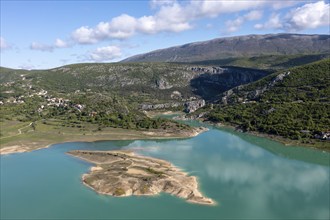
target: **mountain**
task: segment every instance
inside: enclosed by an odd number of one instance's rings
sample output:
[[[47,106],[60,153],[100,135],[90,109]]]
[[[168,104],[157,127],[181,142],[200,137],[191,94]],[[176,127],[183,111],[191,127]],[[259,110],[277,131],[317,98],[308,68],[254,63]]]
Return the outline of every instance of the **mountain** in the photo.
[[[266,35],[251,35],[221,38],[201,42],[191,43],[179,46],[162,49],[143,54],[133,56],[121,61],[124,62],[199,62],[222,59],[227,60],[231,58],[240,58],[266,56],[270,55],[274,56],[279,55],[316,54],[330,54],[330,35],[315,35],[293,34],[268,34]]]
[[[330,126],[330,59],[317,62],[298,67],[292,68],[269,75],[255,82],[232,89],[222,94],[222,98],[219,105],[213,107],[213,109],[203,110],[208,112],[206,118],[211,121],[234,125],[244,131],[259,132],[282,137],[297,141],[293,143],[304,143],[329,150]],[[320,140],[320,142],[315,142],[315,140]]]

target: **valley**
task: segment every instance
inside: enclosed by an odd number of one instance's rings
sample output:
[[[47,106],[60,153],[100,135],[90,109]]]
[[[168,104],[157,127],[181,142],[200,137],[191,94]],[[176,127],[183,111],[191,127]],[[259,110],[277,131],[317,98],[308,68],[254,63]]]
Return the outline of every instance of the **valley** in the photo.
[[[319,220],[330,219],[330,25],[330,0],[285,1],[281,0],[184,0],[108,1],[11,1],[0,1],[0,219],[179,219],[312,219]]]

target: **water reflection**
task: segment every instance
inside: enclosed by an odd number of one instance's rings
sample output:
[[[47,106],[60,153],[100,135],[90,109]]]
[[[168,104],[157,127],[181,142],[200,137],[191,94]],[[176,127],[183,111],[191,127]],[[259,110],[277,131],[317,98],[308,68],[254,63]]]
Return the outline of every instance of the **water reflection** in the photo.
[[[221,219],[315,219],[320,218],[329,220],[329,189],[330,167],[316,164],[324,155],[318,151],[310,151],[303,148],[291,148],[303,158],[307,158],[315,163],[308,163],[284,157],[266,149],[275,142],[254,137],[250,139],[230,133],[215,129],[211,130],[191,139],[119,141],[108,141],[89,143],[69,143],[59,144],[47,149],[24,154],[11,155],[7,157],[1,157],[1,201],[7,201],[0,203],[3,217],[21,217],[36,219],[42,217],[67,218],[86,218],[93,219],[97,217],[110,219],[121,218],[155,219],[159,216],[170,219]],[[191,174],[198,177],[202,193],[216,201],[221,205],[213,207],[193,205],[167,195],[162,195],[158,197],[142,197],[114,198],[107,196],[100,196],[81,184],[81,175],[89,170],[90,164],[65,154],[65,152],[76,149],[102,150],[131,149],[141,154],[168,160]],[[282,148],[289,149],[277,143],[274,148]]]
[[[138,150],[142,154],[159,157],[170,161],[194,175],[199,177],[203,186],[202,190],[209,196],[224,206],[239,207],[241,217],[251,216],[258,217],[277,218],[282,215],[287,217],[308,218],[305,216],[313,216],[317,218],[328,218],[330,214],[328,209],[329,201],[329,186],[330,172],[329,167],[307,163],[282,157],[256,145],[249,141],[242,140],[242,138],[233,134],[224,133],[218,130],[212,130],[193,139],[170,141],[159,143],[152,141],[137,141],[125,147]],[[258,140],[260,145],[273,144],[268,139],[261,139],[265,141]],[[308,157],[310,151],[301,150],[303,156]],[[319,157],[323,152],[316,152]],[[293,148],[298,151],[301,149]]]
[[[307,196],[312,196],[322,188],[326,188],[329,184],[329,172],[327,168],[319,166],[315,167],[316,166],[311,167],[307,165],[300,164],[299,166],[294,165],[279,159],[274,159],[265,163],[265,161],[253,163],[239,160],[228,159],[217,156],[209,158],[206,164],[206,171],[210,178],[224,182],[239,185],[252,185],[258,188],[265,185],[273,190],[278,194],[282,192],[284,193],[288,190],[296,190],[303,193]]]

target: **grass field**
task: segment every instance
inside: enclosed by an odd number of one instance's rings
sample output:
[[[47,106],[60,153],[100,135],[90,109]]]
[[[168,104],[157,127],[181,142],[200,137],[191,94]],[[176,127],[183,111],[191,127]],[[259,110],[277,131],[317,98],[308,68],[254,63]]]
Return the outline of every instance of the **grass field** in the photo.
[[[52,144],[65,142],[86,141],[88,142],[104,140],[124,140],[147,139],[172,138],[183,138],[187,137],[187,133],[183,134],[173,133],[166,131],[158,131],[156,130],[152,132],[144,130],[131,130],[127,129],[106,127],[101,129],[96,125],[88,123],[84,124],[82,123],[77,127],[67,127],[61,126],[62,122],[58,120],[44,122],[40,121],[35,122],[33,127],[32,122],[6,121],[1,121],[0,124],[1,128],[0,147],[0,153],[4,153],[4,149],[12,148],[21,152],[29,151],[46,147]]]

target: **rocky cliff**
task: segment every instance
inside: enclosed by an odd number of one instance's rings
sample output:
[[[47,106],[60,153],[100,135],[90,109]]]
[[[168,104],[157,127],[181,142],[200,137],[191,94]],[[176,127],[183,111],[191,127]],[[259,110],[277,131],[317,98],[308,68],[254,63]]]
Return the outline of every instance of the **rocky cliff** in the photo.
[[[189,113],[195,112],[196,110],[205,106],[205,100],[201,99],[197,100],[181,102],[173,102],[157,104],[141,104],[140,107],[141,110],[156,110],[173,108],[184,107],[184,112]]]

